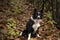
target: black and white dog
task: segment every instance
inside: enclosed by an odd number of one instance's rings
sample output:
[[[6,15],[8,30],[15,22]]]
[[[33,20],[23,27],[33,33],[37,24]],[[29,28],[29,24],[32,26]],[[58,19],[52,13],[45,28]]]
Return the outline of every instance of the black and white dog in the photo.
[[[26,25],[26,29],[21,32],[20,35],[21,36],[27,37],[28,39],[29,40],[30,40],[31,37],[36,37],[36,36],[40,37],[38,32],[39,26],[40,28],[40,23],[42,20],[43,13],[40,11],[36,11],[38,10],[34,9],[34,13],[33,14],[29,20]]]

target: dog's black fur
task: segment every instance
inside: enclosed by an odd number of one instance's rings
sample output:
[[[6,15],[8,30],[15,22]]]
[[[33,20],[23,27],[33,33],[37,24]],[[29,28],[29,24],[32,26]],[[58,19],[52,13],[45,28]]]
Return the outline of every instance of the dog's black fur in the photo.
[[[34,9],[34,14],[33,12],[32,18],[30,18],[26,25],[26,29],[24,31],[23,29],[22,36],[27,37],[28,37],[28,34],[31,33],[31,37],[36,37],[38,33],[38,29],[35,31],[37,32],[35,32],[33,27],[32,27],[34,24],[35,23],[34,20],[37,19],[37,20],[42,19],[43,13],[41,11],[36,11],[38,10]],[[39,15],[40,17],[36,17]],[[39,14],[37,13],[39,12]],[[38,28],[39,28],[39,27],[38,26]]]

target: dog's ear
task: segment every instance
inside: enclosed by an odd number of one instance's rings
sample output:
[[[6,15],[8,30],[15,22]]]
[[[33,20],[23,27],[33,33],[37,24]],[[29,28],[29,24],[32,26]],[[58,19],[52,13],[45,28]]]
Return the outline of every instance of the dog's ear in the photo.
[[[43,13],[43,10],[40,10],[41,13]]]
[[[34,11],[35,12],[38,10],[35,8]]]

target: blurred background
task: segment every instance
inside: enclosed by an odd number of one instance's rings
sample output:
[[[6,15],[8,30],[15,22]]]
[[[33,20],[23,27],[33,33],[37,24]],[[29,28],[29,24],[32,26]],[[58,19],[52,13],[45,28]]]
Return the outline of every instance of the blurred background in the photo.
[[[39,29],[39,33],[41,36],[41,38],[36,38],[38,37],[30,39],[33,40],[60,40],[60,0],[0,0],[0,40],[28,40],[26,38],[18,36],[20,35],[18,34],[26,28],[25,25],[26,27],[26,23],[33,13],[35,7],[37,10],[43,10],[43,20],[42,18],[43,21],[44,22],[40,24],[44,26],[41,26]]]

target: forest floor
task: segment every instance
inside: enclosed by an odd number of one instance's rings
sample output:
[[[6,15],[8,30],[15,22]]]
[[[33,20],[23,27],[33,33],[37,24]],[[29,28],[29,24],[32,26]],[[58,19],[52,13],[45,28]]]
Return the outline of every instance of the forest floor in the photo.
[[[9,18],[13,18],[16,23],[15,22],[16,26],[16,30],[20,31],[19,32],[25,29],[26,23],[31,16],[33,12],[34,6],[31,4],[26,4],[22,2],[24,1],[20,1],[20,5],[22,6],[21,10],[22,8],[21,12],[22,10],[22,14],[16,14],[12,12],[11,11],[11,10],[7,12],[7,10],[5,10],[5,6],[4,5],[2,9],[2,6],[0,6],[2,10],[0,10],[1,11],[0,14],[0,30],[2,30],[2,32],[0,32],[0,36],[1,34],[0,39],[1,40],[27,40],[27,39],[22,37],[18,37],[18,35],[14,37],[15,36],[7,35],[8,31],[8,29],[6,25],[7,25],[8,22],[9,24],[8,20]],[[33,40],[60,40],[60,30],[58,30],[54,24],[48,23],[47,24],[48,20],[45,18],[41,19],[44,21],[40,24],[42,25],[44,25],[39,28],[39,33],[41,37],[37,38],[39,37],[33,38],[30,39]],[[9,8],[7,7],[6,7],[7,9]]]

